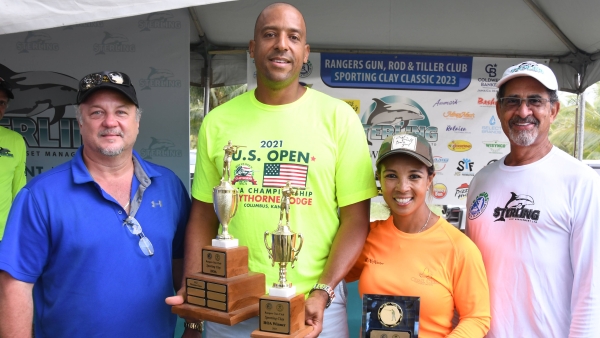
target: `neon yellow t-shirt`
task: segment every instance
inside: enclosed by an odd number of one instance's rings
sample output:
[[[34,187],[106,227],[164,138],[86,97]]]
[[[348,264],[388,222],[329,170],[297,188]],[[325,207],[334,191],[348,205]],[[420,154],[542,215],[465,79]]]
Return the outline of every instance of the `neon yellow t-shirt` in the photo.
[[[25,144],[22,136],[16,132],[0,126],[0,240],[2,239],[9,211],[15,196],[18,192],[26,183],[25,171],[26,151]]]
[[[193,197],[203,202],[212,203],[212,189],[219,184],[222,173],[224,152],[223,148],[230,139],[233,145],[244,146],[233,157],[231,165],[231,178],[241,195],[240,203],[236,215],[230,223],[229,232],[240,241],[240,245],[249,247],[249,270],[266,274],[267,288],[278,281],[278,266],[272,267],[263,240],[263,232],[276,230],[279,219],[281,188],[290,178],[294,186],[300,187],[298,195],[291,199],[290,216],[291,230],[304,236],[304,242],[294,269],[288,264],[288,280],[296,286],[299,293],[308,293],[323,271],[334,238],[339,226],[338,208],[368,199],[376,195],[374,175],[363,128],[356,114],[346,103],[314,90],[307,89],[306,93],[298,100],[290,104],[275,106],[266,105],[257,101],[252,90],[211,111],[203,121],[198,140],[198,154],[192,190]]]
[[[346,277],[347,282],[359,279],[359,294],[374,294],[411,296],[420,297],[419,336],[428,337],[476,338],[485,336],[490,326],[490,309],[489,290],[481,253],[472,241],[457,229],[441,218],[430,228],[420,233],[405,233],[397,229],[393,223],[393,215],[386,220],[372,222],[370,232],[362,252],[354,266]],[[458,326],[453,329],[454,308],[459,313]]]

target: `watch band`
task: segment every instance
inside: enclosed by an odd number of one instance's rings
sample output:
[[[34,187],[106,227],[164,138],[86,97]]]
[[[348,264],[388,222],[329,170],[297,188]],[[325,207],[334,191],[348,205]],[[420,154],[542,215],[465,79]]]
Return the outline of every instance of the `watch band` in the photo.
[[[204,326],[204,322],[202,321],[198,322],[194,322],[190,323],[186,322],[185,321],[184,326],[186,329],[190,329],[198,331],[202,333],[203,331]]]
[[[335,294],[333,290],[329,285],[325,284],[321,284],[317,283],[313,287],[310,292],[311,293],[316,290],[321,290],[326,292],[328,296],[328,301],[326,305],[326,309],[330,306],[332,302],[335,298]]]

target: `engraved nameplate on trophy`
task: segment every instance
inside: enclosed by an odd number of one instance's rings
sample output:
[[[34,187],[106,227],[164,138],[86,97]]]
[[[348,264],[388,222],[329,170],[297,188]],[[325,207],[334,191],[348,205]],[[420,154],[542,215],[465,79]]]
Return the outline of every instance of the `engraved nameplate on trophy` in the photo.
[[[363,294],[362,336],[366,338],[418,338],[419,325],[420,297]]]
[[[233,325],[239,322],[258,315],[259,311],[259,298],[264,294],[265,286],[265,274],[248,271],[248,247],[238,246],[238,242],[229,232],[229,223],[236,213],[239,200],[239,193],[230,180],[230,165],[232,157],[240,146],[232,145],[230,140],[224,148],[223,173],[220,184],[213,189],[213,203],[215,212],[221,225],[221,231],[216,239],[212,239],[212,245],[202,248],[202,272],[193,273],[186,276],[186,303],[173,307],[172,311],[182,317],[211,321],[227,325]]]
[[[257,338],[278,337],[303,337],[312,331],[312,327],[305,325],[305,313],[304,309],[305,299],[304,294],[296,294],[296,288],[287,279],[287,264],[290,262],[292,269],[304,242],[301,234],[297,234],[290,230],[289,217],[290,197],[297,193],[297,189],[293,188],[289,181],[282,189],[282,200],[280,208],[280,218],[277,229],[270,233],[268,231],[264,233],[264,242],[272,262],[273,267],[277,262],[279,266],[279,280],[269,290],[269,294],[262,296],[260,300],[259,329],[252,332],[251,337]],[[296,241],[299,237],[300,241],[296,250]],[[284,213],[286,218],[285,226],[283,222]],[[267,241],[271,237],[271,246]]]

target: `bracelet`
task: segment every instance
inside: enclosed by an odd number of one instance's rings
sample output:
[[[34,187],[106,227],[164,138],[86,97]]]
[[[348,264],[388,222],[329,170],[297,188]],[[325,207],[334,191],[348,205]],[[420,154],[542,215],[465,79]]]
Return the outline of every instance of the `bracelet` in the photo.
[[[186,329],[190,329],[198,331],[201,333],[203,332],[204,324],[203,320],[199,322],[194,322],[190,323],[186,322],[185,321],[184,326]]]
[[[317,283],[311,290],[309,294],[316,290],[321,290],[326,292],[328,296],[328,301],[326,305],[326,309],[330,306],[332,302],[335,298],[335,294],[333,290],[329,285],[325,284],[321,284]]]

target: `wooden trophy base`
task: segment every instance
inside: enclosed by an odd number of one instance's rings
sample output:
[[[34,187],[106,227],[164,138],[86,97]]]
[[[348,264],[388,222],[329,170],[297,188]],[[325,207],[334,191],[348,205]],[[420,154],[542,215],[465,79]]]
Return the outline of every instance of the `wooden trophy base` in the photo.
[[[265,275],[261,273],[248,272],[248,247],[224,248],[209,246],[202,249],[203,263],[203,272],[186,275],[186,291],[185,304],[172,307],[172,312],[184,318],[209,321],[231,326],[259,314],[259,300],[265,291]]]
[[[304,310],[305,298],[303,294],[298,294],[289,298],[266,295],[260,298],[260,318],[259,329],[252,332],[250,337],[257,338],[289,338],[304,337],[313,330],[312,326],[305,325],[305,314]]]

